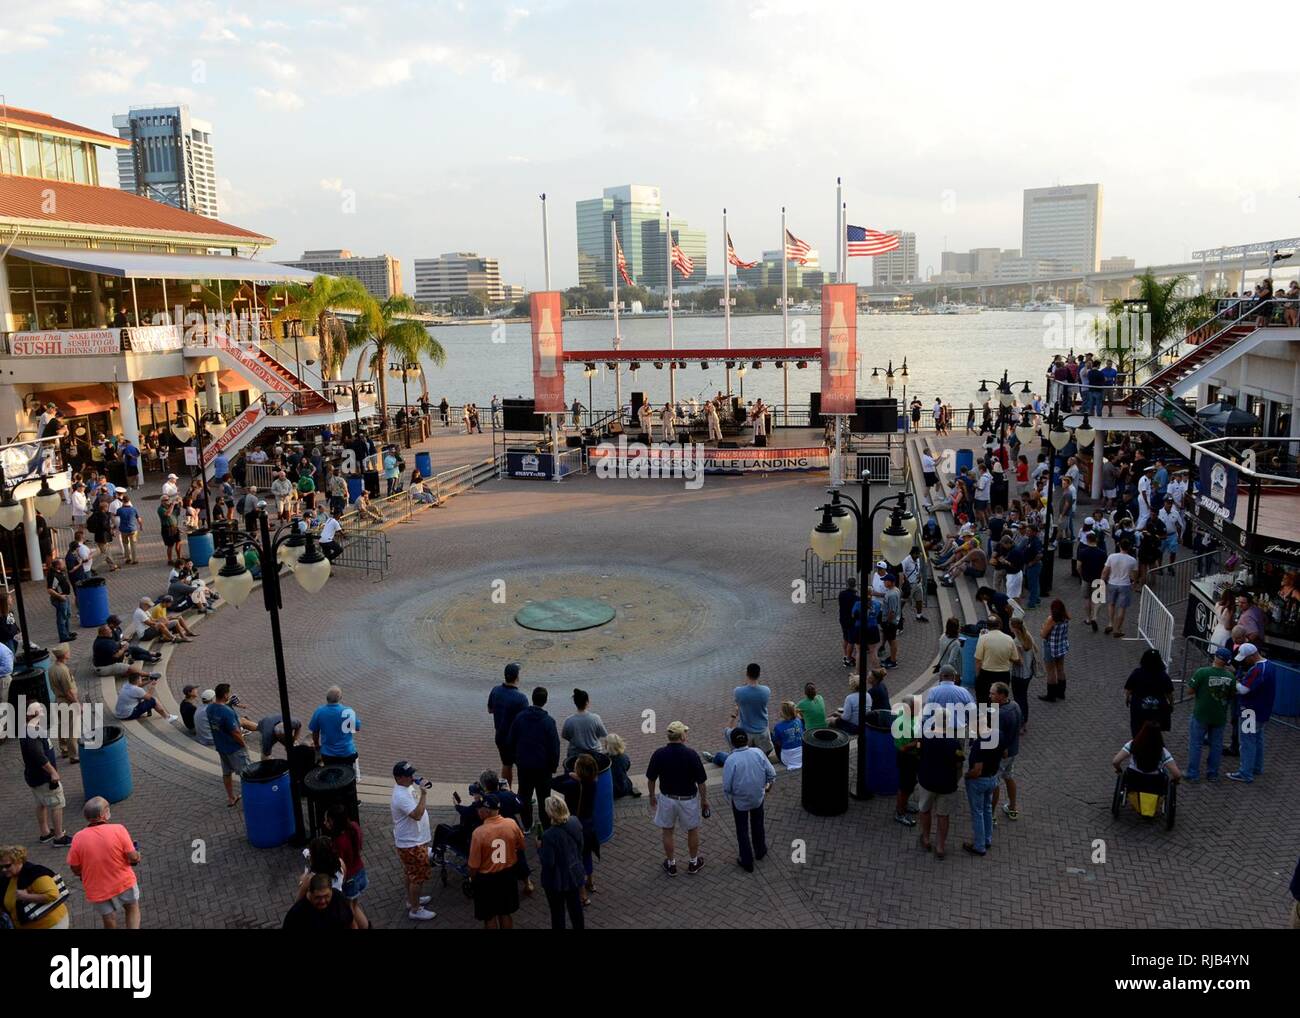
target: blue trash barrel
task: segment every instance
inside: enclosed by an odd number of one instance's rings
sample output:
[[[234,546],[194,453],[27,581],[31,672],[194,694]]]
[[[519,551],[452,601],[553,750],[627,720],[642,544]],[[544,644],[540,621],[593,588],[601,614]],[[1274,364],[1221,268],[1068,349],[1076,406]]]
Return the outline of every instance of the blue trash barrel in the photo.
[[[1287,666],[1275,663],[1276,675],[1276,687],[1273,713],[1288,717],[1300,716],[1300,671]]]
[[[125,730],[119,725],[105,725],[102,730],[102,736],[97,746],[87,742],[84,736],[80,741],[80,767],[85,799],[102,796],[111,803],[121,801],[129,797],[133,789],[133,784]]]
[[[106,578],[99,576],[93,576],[77,582],[75,593],[79,618],[79,623],[82,628],[97,628],[106,622],[110,613]]]
[[[292,792],[288,761],[276,759],[257,762],[244,769],[240,774],[243,810],[249,843],[261,849],[284,845],[294,834],[295,830],[292,800]]]
[[[973,450],[967,449],[957,449],[955,459],[955,467],[958,473],[964,470],[972,469],[974,465],[974,454]]]
[[[962,627],[962,671],[960,684],[973,691],[975,687],[977,671],[975,659],[977,642],[982,630],[978,624],[967,624]]]
[[[432,476],[432,467],[431,454],[428,452],[417,452],[415,455],[415,462],[416,468],[424,478],[428,478]]]
[[[602,844],[611,840],[614,832],[614,802],[611,766],[608,757],[602,755],[597,759],[603,763],[597,778],[595,802],[593,808],[593,820],[598,840]]]
[[[195,566],[200,567],[208,565],[214,552],[214,538],[207,529],[201,528],[189,533],[187,539],[189,556]]]
[[[867,790],[876,795],[895,795],[898,790],[899,777],[895,744],[892,733],[893,712],[888,710],[875,710],[867,712],[865,736],[867,740]]]
[[[355,502],[364,489],[364,483],[362,478],[358,476],[356,477],[348,477],[346,481],[348,493],[349,504]]]

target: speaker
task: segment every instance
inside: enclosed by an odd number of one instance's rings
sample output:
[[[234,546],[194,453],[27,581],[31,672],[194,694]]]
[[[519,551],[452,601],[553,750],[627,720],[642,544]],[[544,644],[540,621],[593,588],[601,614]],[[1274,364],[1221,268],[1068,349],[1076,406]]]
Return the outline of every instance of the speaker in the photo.
[[[891,398],[857,398],[856,403],[856,413],[854,417],[853,431],[863,433],[890,433],[898,431],[897,410],[897,402]]]
[[[755,436],[754,446],[761,448],[767,447],[768,443],[768,438],[766,434]]]
[[[717,448],[722,449],[737,449],[741,447],[738,442],[725,440],[722,440],[717,443]]]
[[[821,396],[820,392],[811,392],[809,396],[810,404],[810,427],[817,428],[823,428],[825,425],[825,421],[821,413]]]
[[[638,415],[641,406],[646,402],[644,392],[635,391],[631,393],[631,420],[634,422],[640,421]]]
[[[503,399],[502,404],[502,413],[503,429],[507,431],[539,431],[543,429],[543,422],[536,413],[534,399]]]

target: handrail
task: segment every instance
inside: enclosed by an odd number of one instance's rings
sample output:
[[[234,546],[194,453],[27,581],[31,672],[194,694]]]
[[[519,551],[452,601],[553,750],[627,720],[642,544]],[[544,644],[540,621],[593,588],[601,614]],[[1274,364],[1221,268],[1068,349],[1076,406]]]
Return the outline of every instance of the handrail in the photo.
[[[1145,371],[1148,378],[1192,351],[1178,352],[1185,343],[1197,348],[1213,342],[1228,331],[1261,316],[1260,312],[1267,308],[1270,321],[1277,310],[1285,310],[1288,305],[1300,305],[1300,299],[1272,297],[1262,300],[1249,297],[1232,300],[1213,316],[1187,330],[1183,335],[1157,351],[1134,368],[1134,379]],[[1224,324],[1216,330],[1206,334],[1210,326],[1220,319],[1224,319]],[[1263,325],[1256,324],[1255,328],[1269,327],[1267,322]],[[1160,363],[1166,356],[1170,358],[1167,364]]]
[[[1128,407],[1143,416],[1163,419],[1167,413],[1178,421],[1165,420],[1177,431],[1180,426],[1207,439],[1220,437],[1174,398],[1152,386],[1130,386],[1112,385],[1100,387],[1103,395],[1103,413],[1096,414],[1071,407],[1063,409],[1063,413],[1072,416],[1086,416],[1101,420],[1115,416],[1115,406]],[[1054,382],[1054,392],[1090,391],[1095,388],[1082,383]]]

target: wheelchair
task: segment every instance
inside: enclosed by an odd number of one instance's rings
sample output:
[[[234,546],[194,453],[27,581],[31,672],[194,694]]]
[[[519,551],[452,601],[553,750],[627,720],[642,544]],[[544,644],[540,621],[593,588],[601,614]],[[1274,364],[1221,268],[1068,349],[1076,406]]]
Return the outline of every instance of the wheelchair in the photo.
[[[465,839],[459,835],[460,827],[439,823],[434,836],[434,844],[430,849],[430,863],[438,872],[441,884],[444,888],[449,886],[452,873],[460,878],[462,892],[466,898],[472,898],[473,892],[468,866],[468,845],[463,843]]]
[[[1174,827],[1176,812],[1177,784],[1164,773],[1147,774],[1126,767],[1117,776],[1111,806],[1112,817],[1118,818],[1122,808],[1126,803],[1144,817],[1163,816],[1167,831]]]

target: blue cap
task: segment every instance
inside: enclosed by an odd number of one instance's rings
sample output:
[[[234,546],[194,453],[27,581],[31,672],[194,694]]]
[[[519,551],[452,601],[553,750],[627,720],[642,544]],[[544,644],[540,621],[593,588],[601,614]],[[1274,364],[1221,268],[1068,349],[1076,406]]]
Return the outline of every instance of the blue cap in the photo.
[[[1229,647],[1220,646],[1215,648],[1214,656],[1218,659],[1229,661],[1233,658],[1233,652]]]

